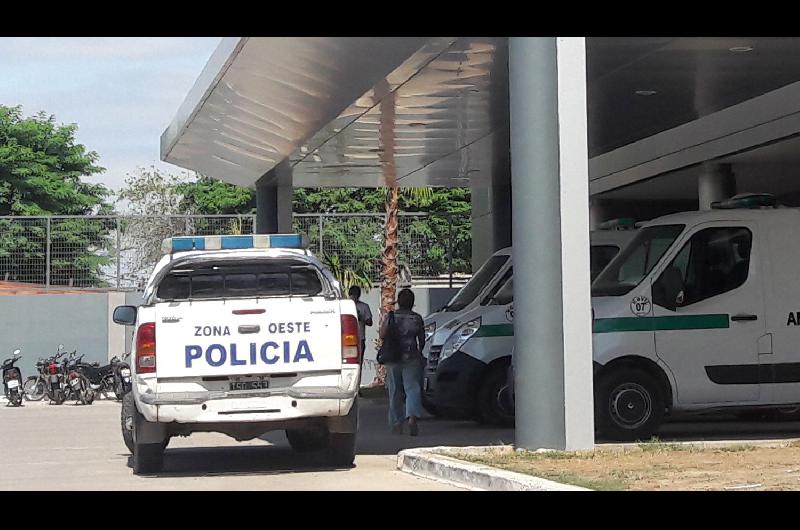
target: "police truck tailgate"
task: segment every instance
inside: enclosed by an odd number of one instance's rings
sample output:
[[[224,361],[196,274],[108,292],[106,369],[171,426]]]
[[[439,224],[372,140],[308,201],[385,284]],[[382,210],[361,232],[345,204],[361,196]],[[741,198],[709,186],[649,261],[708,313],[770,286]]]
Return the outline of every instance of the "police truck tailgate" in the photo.
[[[164,378],[291,373],[338,370],[342,368],[340,302],[317,298],[286,297],[281,298],[238,299],[164,302],[156,304],[157,377]]]

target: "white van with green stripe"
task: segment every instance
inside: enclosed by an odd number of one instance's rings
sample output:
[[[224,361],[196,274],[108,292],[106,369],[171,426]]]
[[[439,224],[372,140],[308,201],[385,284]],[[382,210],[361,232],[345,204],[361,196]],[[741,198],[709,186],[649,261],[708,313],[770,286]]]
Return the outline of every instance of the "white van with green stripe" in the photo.
[[[775,202],[769,195],[747,195],[716,203],[711,211],[688,212],[661,217],[644,225],[633,240],[592,283],[596,429],[606,437],[625,440],[647,439],[657,431],[666,415],[682,412],[704,412],[718,410],[786,409],[800,405],[800,280],[798,276],[800,209],[768,207]]]
[[[423,402],[429,411],[448,417],[473,417],[482,422],[507,425],[513,423],[513,413],[500,406],[496,398],[500,390],[505,384],[513,348],[513,266],[510,249],[505,249],[503,255],[508,255],[508,264],[497,271],[491,287],[485,289],[479,298],[465,310],[455,313],[432,336],[426,345],[428,359],[423,384]],[[598,274],[604,267],[635,235],[635,230],[599,230],[591,232],[591,252],[592,276]]]

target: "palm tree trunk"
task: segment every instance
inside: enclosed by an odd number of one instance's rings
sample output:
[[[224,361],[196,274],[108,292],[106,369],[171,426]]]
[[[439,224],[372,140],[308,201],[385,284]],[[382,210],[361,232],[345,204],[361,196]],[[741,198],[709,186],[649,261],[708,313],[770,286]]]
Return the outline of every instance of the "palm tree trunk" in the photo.
[[[388,190],[385,203],[386,218],[384,225],[384,244],[382,252],[382,261],[383,265],[381,291],[381,324],[388,313],[394,309],[394,302],[396,298],[396,289],[398,277],[397,252],[398,244],[398,225],[399,187],[393,187]],[[379,364],[378,366],[373,384],[385,384],[385,367]]]

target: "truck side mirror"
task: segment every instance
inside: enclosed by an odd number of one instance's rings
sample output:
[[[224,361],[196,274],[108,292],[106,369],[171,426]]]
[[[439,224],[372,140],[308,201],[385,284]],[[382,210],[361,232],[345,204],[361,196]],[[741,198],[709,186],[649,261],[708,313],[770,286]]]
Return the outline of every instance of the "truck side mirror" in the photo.
[[[653,303],[674,312],[680,303],[682,304],[684,296],[684,287],[682,275],[678,268],[671,266],[663,272],[659,278],[653,285]]]
[[[113,313],[113,320],[116,324],[133,326],[136,322],[137,310],[136,306],[124,305],[116,307]]]

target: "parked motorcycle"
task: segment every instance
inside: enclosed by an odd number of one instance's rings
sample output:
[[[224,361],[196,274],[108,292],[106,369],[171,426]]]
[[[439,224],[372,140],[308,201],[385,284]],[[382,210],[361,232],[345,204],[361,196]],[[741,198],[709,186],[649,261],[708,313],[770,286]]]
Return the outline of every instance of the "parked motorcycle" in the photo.
[[[130,365],[122,359],[115,365],[114,372],[114,392],[116,399],[121,401],[126,393],[131,392],[131,376]],[[129,354],[124,357],[128,358]]]
[[[48,369],[49,359],[40,358],[36,363],[36,368],[38,375],[28,377],[23,386],[23,390],[24,396],[27,401],[40,401],[47,393],[49,374]]]
[[[124,393],[123,389],[124,385],[123,377],[120,372],[120,367],[121,361],[116,356],[111,359],[109,364],[102,366],[98,363],[80,363],[80,368],[83,374],[88,378],[91,388],[95,394],[100,393],[107,398],[109,393],[113,392],[117,400],[121,400]],[[130,385],[130,371],[128,366],[127,378]]]
[[[21,384],[22,380],[22,375],[21,371],[15,364],[21,356],[20,349],[15,349],[11,358],[2,362],[2,376],[5,395],[9,402],[8,406],[21,406],[23,399],[23,392]]]
[[[81,362],[85,354],[75,358],[76,352],[71,352],[69,359],[65,364],[66,381],[67,381],[70,394],[69,398],[74,398],[76,402],[79,402],[84,405],[91,405],[94,399],[95,394],[87,374],[88,368],[96,368],[91,365]]]
[[[59,345],[57,354],[47,360],[47,375],[48,379],[47,392],[48,397],[51,404],[61,405],[65,400],[67,396],[66,379],[65,369],[68,359],[66,359],[59,365],[60,358],[68,354],[62,351],[64,345]]]

